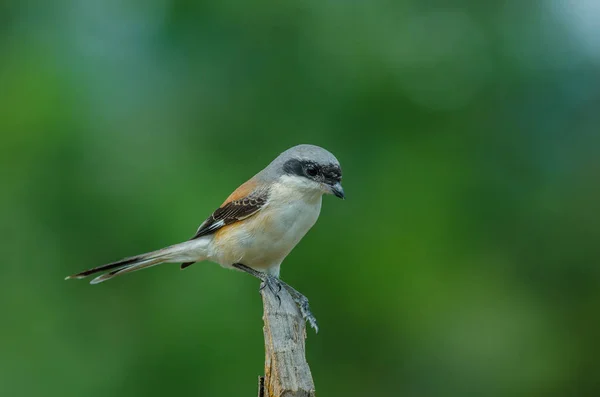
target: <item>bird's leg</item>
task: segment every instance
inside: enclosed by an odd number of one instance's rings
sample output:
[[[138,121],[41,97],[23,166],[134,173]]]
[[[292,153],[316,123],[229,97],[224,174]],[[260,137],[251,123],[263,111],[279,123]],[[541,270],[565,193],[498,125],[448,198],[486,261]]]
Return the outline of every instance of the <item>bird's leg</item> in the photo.
[[[261,280],[261,291],[266,285],[275,294],[280,301],[278,294],[282,287],[285,288],[298,306],[304,319],[307,320],[313,329],[318,333],[318,327],[316,319],[310,310],[308,300],[305,296],[283,281],[276,277],[263,272],[257,271],[240,263],[234,263],[232,266],[249,274]]]
[[[279,280],[280,284],[288,291],[300,309],[304,319],[307,320],[316,333],[318,333],[318,325],[315,317],[310,310],[309,305],[309,301],[305,296],[289,285],[281,280]]]
[[[257,271],[247,266],[240,263],[236,263],[232,265],[232,266],[249,274],[261,280],[260,290],[265,289],[263,288],[268,287],[271,292],[273,292],[281,304],[280,296],[278,295],[281,290],[282,286],[281,281],[276,277],[263,272]]]

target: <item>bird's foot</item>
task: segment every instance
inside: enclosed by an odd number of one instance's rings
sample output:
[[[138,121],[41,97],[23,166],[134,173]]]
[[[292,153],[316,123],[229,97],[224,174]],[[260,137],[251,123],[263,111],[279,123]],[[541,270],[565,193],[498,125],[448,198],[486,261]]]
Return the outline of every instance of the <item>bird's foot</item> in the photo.
[[[317,321],[315,317],[310,310],[309,303],[308,299],[302,294],[286,283],[280,280],[279,281],[292,297],[295,302],[298,306],[304,319],[309,322],[310,326],[318,333],[318,326]]]
[[[310,326],[318,333],[318,327],[316,319],[310,310],[308,300],[305,296],[289,285],[276,277],[263,272],[257,271],[249,267],[239,263],[237,263],[232,266],[247,273],[248,273],[261,280],[260,290],[263,290],[266,286],[276,296],[281,304],[279,293],[282,287],[286,289],[299,308],[304,319],[309,322]]]
[[[249,274],[261,280],[261,284],[259,290],[262,291],[266,286],[276,297],[281,305],[281,300],[279,294],[282,288],[282,282],[276,277],[263,272],[257,271],[249,267],[239,263],[232,264],[232,266]]]
[[[260,286],[259,289],[261,291],[266,287],[278,297],[279,301],[280,301],[279,295],[278,295],[282,288],[282,285],[279,279],[271,275],[265,274],[263,272],[264,276],[265,277],[261,278],[262,281]]]

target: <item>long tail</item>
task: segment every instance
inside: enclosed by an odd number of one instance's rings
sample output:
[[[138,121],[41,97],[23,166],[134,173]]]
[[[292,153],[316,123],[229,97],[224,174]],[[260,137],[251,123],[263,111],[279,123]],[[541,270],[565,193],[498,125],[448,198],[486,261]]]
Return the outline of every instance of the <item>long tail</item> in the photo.
[[[115,262],[100,266],[66,277],[66,279],[81,279],[94,274],[109,271],[91,280],[90,284],[97,284],[108,280],[117,276],[151,267],[163,263],[196,262],[204,259],[204,248],[201,241],[196,240],[192,241],[188,241],[155,251],[123,259]]]

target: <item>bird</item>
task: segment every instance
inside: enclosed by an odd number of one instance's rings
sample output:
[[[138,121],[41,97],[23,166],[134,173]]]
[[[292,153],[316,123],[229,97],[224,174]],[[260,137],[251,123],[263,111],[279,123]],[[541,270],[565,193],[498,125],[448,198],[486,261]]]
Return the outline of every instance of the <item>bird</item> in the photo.
[[[309,307],[307,298],[279,278],[282,262],[316,222],[320,214],[323,195],[332,195],[345,200],[345,194],[342,184],[342,172],[340,164],[336,157],[324,148],[315,145],[301,144],[284,151],[262,170],[237,188],[199,227],[196,232],[189,240],[154,251],[126,258],[71,275],[65,279],[81,279],[91,275],[102,274],[91,280],[90,284],[98,284],[119,276],[165,263],[181,263],[180,268],[184,269],[195,263],[206,261],[214,262],[225,268],[240,270],[260,279],[262,288],[267,287],[276,292],[285,287],[299,307],[304,318],[318,332],[317,322]]]

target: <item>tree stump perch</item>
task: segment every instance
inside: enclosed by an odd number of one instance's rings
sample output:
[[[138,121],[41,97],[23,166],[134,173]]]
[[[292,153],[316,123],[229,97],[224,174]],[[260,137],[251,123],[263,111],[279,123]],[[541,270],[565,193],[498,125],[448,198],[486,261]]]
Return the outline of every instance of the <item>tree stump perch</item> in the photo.
[[[315,397],[315,388],[311,373],[305,355],[306,323],[299,309],[290,294],[283,288],[276,294],[268,288],[262,288],[261,293],[264,311],[263,318],[264,322],[265,358],[265,374],[259,378],[258,397]]]

